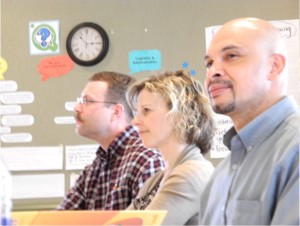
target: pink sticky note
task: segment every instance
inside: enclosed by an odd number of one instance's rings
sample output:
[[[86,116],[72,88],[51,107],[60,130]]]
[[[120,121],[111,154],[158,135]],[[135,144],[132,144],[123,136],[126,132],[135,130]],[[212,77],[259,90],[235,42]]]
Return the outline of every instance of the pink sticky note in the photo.
[[[74,65],[73,61],[71,59],[68,55],[62,55],[60,56],[50,57],[42,60],[38,66],[38,71],[42,76],[41,80],[44,81],[51,77],[58,78],[66,74],[67,74],[73,69]]]

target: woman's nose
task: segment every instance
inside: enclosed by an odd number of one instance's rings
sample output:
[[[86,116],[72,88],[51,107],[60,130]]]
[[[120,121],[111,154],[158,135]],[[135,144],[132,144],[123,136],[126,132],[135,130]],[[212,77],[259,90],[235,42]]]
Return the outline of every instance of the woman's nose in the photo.
[[[136,126],[137,126],[141,125],[141,121],[140,114],[136,112],[135,111],[134,117],[132,121],[132,124]]]
[[[132,124],[135,126],[137,126],[139,123],[136,117],[135,116],[132,120]]]

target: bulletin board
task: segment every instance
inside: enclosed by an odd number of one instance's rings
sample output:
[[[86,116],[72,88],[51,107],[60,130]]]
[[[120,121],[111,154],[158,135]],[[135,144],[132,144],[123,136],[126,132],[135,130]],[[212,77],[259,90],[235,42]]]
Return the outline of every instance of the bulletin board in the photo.
[[[205,70],[203,61],[206,45],[207,28],[220,25],[231,19],[239,17],[259,17],[270,21],[299,19],[299,0],[191,0],[187,1],[177,0],[128,1],[116,0],[51,0],[1,0],[0,72],[0,111],[1,123],[0,127],[1,155],[13,176],[13,210],[46,210],[56,208],[82,168],[94,159],[98,145],[94,142],[79,136],[75,133],[74,116],[73,110],[76,99],[80,94],[87,81],[94,73],[105,70],[126,73],[138,79],[160,71],[186,69],[198,79],[204,80]],[[93,66],[81,66],[71,61],[67,54],[66,45],[67,36],[74,26],[87,21],[93,22],[101,26],[107,32],[109,39],[109,49],[105,58],[99,63]],[[224,156],[207,156],[216,166]],[[299,76],[299,56],[293,71]]]

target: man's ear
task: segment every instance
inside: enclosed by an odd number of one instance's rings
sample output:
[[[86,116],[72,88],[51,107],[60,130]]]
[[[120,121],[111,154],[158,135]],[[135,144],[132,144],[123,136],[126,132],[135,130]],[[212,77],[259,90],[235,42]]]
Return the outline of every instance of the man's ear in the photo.
[[[270,60],[271,60],[271,70],[269,74],[268,79],[272,81],[277,79],[280,75],[284,69],[286,65],[286,60],[284,56],[280,54],[273,54],[273,55]]]
[[[113,115],[119,118],[124,112],[124,106],[122,104],[118,103],[113,106],[114,107],[113,111]]]

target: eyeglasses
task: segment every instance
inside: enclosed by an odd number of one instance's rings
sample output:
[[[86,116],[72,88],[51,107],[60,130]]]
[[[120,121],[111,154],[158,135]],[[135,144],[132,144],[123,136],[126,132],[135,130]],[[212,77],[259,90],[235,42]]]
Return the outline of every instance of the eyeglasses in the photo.
[[[114,104],[118,104],[115,102],[102,101],[92,100],[88,99],[84,97],[78,97],[77,100],[77,104],[83,104],[98,103],[103,103]]]

